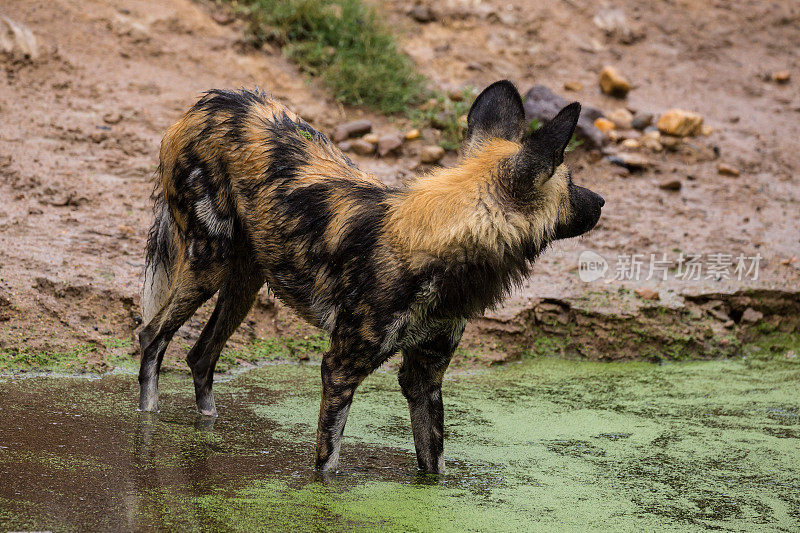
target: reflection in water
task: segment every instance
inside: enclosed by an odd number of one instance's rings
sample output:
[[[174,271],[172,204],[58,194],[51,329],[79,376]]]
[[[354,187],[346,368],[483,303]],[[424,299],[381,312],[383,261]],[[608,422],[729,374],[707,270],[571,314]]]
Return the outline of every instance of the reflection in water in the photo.
[[[194,427],[197,431],[202,432],[209,432],[213,431],[215,423],[217,419],[216,417],[212,417],[206,416],[199,414],[195,415]]]
[[[166,447],[159,439],[174,437],[167,423],[159,421],[160,413],[138,412],[134,449],[134,489],[126,500],[131,503],[125,515],[135,518],[130,524],[132,528],[144,525],[151,527],[165,526],[173,522],[179,509],[181,520],[187,524],[200,524],[204,522],[201,509],[186,496],[197,496],[210,493],[205,481],[213,477],[213,472],[209,465],[210,458],[214,451],[214,418],[196,417],[194,421],[194,433],[190,432],[183,438],[175,438],[175,465],[170,465],[165,457],[159,457]]]

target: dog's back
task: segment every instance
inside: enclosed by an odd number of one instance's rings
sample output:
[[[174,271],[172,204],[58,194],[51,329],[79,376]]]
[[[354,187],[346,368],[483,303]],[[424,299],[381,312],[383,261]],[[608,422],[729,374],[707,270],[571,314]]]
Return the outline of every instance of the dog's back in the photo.
[[[211,91],[167,131],[162,143],[159,169],[164,219],[173,222],[176,231],[169,234],[178,257],[195,258],[199,270],[228,261],[238,248],[263,269],[271,290],[313,324],[330,331],[335,323],[335,308],[346,303],[344,297],[358,292],[378,243],[377,234],[387,207],[384,200],[391,191],[372,176],[361,171],[324,136],[283,105],[259,92]],[[160,262],[158,235],[154,235],[148,264]],[[150,293],[148,309],[158,308],[156,290]]]

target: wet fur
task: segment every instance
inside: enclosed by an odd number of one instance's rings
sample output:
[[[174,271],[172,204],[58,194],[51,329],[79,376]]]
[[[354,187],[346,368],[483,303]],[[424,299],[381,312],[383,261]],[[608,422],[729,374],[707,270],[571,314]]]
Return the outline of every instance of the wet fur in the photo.
[[[266,282],[275,295],[309,322],[331,333],[331,348],[322,361],[323,390],[317,439],[316,467],[325,470],[337,467],[341,435],[356,386],[396,351],[403,351],[399,382],[409,404],[419,465],[424,471],[439,472],[442,464],[442,377],[467,321],[495,304],[529,273],[532,262],[551,241],[577,221],[570,175],[556,155],[531,154],[532,141],[515,122],[514,127],[482,127],[481,120],[492,121],[491,114],[471,116],[464,158],[454,167],[419,176],[405,187],[389,187],[359,169],[323,135],[289,110],[261,92],[210,91],[167,131],[161,147],[155,222],[148,243],[144,301],[146,324],[140,335],[142,350],[140,409],[156,410],[158,371],[165,348],[175,331],[203,302],[219,290],[217,307],[187,359],[193,374],[200,413],[217,415],[211,390],[215,363],[225,342],[246,315],[260,287]],[[166,275],[170,291],[161,284]]]

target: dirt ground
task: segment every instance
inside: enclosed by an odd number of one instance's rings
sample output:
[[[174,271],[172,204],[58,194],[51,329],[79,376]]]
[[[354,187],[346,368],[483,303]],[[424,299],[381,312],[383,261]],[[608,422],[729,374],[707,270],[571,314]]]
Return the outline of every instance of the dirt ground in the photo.
[[[580,149],[570,157],[576,181],[603,194],[607,201],[599,226],[586,237],[557,245],[539,263],[532,278],[503,307],[470,327],[470,339],[489,353],[507,339],[527,350],[539,333],[572,333],[602,340],[595,348],[576,351],[600,359],[641,355],[634,340],[618,345],[634,322],[652,332],[670,329],[669,341],[690,336],[681,346],[695,351],[729,344],[742,328],[762,322],[786,332],[796,330],[800,282],[800,203],[800,149],[800,5],[790,0],[771,2],[677,0],[672,2],[617,0],[612,5],[627,15],[629,34],[606,35],[593,20],[603,7],[588,0],[554,2],[449,0],[430,3],[436,20],[420,24],[407,14],[416,3],[396,0],[378,3],[407,51],[426,75],[444,89],[471,85],[480,88],[497,79],[510,78],[523,92],[538,82],[567,97],[608,112],[620,107],[657,114],[674,107],[700,112],[714,133],[689,140],[679,150],[646,154],[652,165],[629,176],[598,153]],[[84,346],[105,347],[115,340],[131,338],[137,326],[144,243],[151,220],[150,194],[161,134],[205,89],[259,85],[296,110],[316,127],[329,133],[341,121],[369,117],[379,132],[412,127],[407,121],[341,107],[274,49],[252,50],[242,45],[243,24],[216,15],[215,7],[186,0],[5,0],[0,13],[29,27],[38,39],[39,57],[24,61],[0,55],[0,349],[7,352],[23,350],[68,350]],[[673,261],[681,251],[762,257],[758,279],[644,280],[602,280],[584,284],[577,275],[578,254],[591,249],[614,263],[619,254],[666,254]],[[235,345],[266,334],[309,334],[265,294],[234,340]],[[419,162],[412,145],[401,158],[356,157],[357,162],[391,184],[412,172]],[[628,75],[634,87],[625,101],[602,95],[597,86],[598,71],[608,63]],[[202,321],[196,317],[171,349],[174,357],[196,335]],[[644,300],[629,290],[644,287],[655,290],[655,300]],[[720,162],[740,169],[738,178],[718,174]],[[770,76],[782,69],[791,73],[789,83],[777,84]],[[89,350],[87,358],[102,365],[106,349]],[[659,183],[679,179],[680,191],[661,190]],[[579,82],[583,88],[575,93],[562,89],[565,82]],[[646,342],[664,342],[659,333],[647,333]],[[692,341],[700,327],[704,341]]]

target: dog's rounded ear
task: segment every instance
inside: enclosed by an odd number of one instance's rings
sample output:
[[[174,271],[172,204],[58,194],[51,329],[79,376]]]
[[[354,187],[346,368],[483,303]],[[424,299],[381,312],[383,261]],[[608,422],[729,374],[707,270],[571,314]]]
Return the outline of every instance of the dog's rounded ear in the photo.
[[[565,151],[571,140],[577,125],[581,110],[581,105],[577,102],[573,102],[562,109],[556,116],[526,138],[524,142],[524,148],[520,153],[522,167],[530,174],[541,180],[550,177],[558,166],[563,163]]]
[[[576,128],[581,109],[579,102],[575,102],[566,106],[551,120],[525,138],[523,145],[515,160],[514,170],[511,175],[515,191],[525,193],[535,184],[542,184],[551,178],[559,166],[563,163],[565,151],[571,140]]]
[[[468,125],[465,139],[468,143],[477,138],[487,138],[498,137],[513,141],[520,141],[525,129],[525,114],[522,99],[516,87],[509,80],[501,80],[490,85],[478,96],[472,105],[468,114],[467,121]]]
[[[573,102],[562,109],[553,119],[549,121],[532,136],[540,148],[551,153],[554,159],[554,166],[556,167],[563,163],[564,155],[566,149],[575,131],[581,112],[581,106],[579,102]]]

